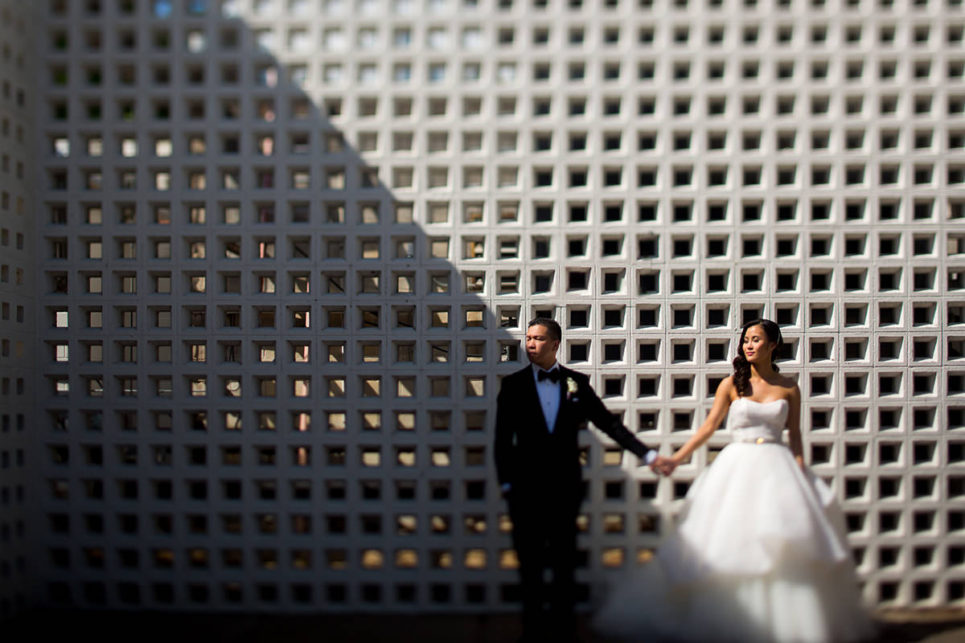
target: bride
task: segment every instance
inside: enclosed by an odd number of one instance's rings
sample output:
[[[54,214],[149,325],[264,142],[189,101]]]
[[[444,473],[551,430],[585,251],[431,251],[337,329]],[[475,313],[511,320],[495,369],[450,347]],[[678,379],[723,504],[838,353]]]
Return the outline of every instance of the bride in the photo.
[[[667,475],[709,439],[725,417],[732,441],[688,490],[680,524],[658,549],[654,560],[616,586],[594,619],[594,628],[602,633],[629,640],[837,642],[866,640],[874,633],[870,617],[863,608],[845,534],[843,518],[827,486],[805,468],[799,423],[801,393],[792,379],[780,375],[772,359],[781,342],[780,328],[770,320],[757,320],[743,326],[733,374],[719,385],[711,411],[695,435],[676,451],[661,472]],[[781,442],[784,427],[788,428],[788,446]]]

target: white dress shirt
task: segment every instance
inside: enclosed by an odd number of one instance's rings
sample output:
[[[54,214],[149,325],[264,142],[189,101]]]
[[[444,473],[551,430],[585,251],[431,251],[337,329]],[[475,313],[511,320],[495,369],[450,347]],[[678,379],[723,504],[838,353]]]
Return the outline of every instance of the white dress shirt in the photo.
[[[532,364],[533,375],[541,407],[549,432],[553,432],[555,423],[560,407],[560,381],[554,382],[549,379],[539,380],[538,374],[541,368],[535,364]],[[554,365],[545,371],[549,372],[560,369],[557,361]]]

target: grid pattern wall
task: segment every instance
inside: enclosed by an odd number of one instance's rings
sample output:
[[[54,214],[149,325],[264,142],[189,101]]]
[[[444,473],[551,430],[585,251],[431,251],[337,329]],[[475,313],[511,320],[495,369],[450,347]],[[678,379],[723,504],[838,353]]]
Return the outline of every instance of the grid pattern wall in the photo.
[[[842,500],[867,600],[880,605],[956,605],[965,599],[965,19],[960,0],[149,0],[50,0],[38,37],[44,52],[37,78],[42,203],[37,207],[41,407],[38,424],[39,572],[45,600],[58,604],[165,607],[495,609],[516,599],[515,559],[490,462],[491,424],[500,375],[521,367],[524,322],[538,313],[553,315],[564,326],[563,360],[591,375],[596,388],[642,439],[668,454],[698,426],[735,350],[735,328],[745,319],[766,315],[784,325],[789,342],[780,366],[801,382],[807,458]],[[646,560],[676,513],[690,483],[728,439],[724,430],[671,480],[659,480],[592,431],[584,436],[588,502],[580,519],[583,588],[590,599],[611,574]]]
[[[28,603],[27,488],[27,422],[33,415],[33,368],[31,350],[36,340],[33,316],[37,306],[34,291],[33,223],[29,207],[33,197],[27,176],[31,168],[30,140],[33,127],[26,107],[36,94],[28,73],[31,52],[25,29],[27,13],[14,2],[3,0],[0,4],[0,619],[10,615]]]

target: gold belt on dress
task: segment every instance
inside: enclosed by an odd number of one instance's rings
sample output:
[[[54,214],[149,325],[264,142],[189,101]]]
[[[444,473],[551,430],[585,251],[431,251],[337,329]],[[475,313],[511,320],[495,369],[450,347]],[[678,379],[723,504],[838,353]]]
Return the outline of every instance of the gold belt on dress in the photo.
[[[746,437],[744,438],[738,438],[738,442],[744,443],[757,444],[769,444],[778,443],[778,440],[772,437]]]

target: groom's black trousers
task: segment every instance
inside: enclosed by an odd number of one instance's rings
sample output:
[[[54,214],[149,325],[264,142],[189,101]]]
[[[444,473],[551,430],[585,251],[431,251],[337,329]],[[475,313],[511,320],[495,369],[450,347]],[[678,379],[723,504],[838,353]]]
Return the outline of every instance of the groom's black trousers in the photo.
[[[577,562],[577,519],[581,498],[573,493],[560,493],[562,489],[546,489],[537,494],[525,488],[510,491],[508,497],[510,515],[513,526],[513,542],[519,561],[524,632],[531,635],[547,627],[571,633],[575,617],[576,590],[575,573]],[[548,586],[544,579],[545,568],[550,568],[552,579]],[[547,601],[550,609],[548,622],[544,617],[543,609]]]

